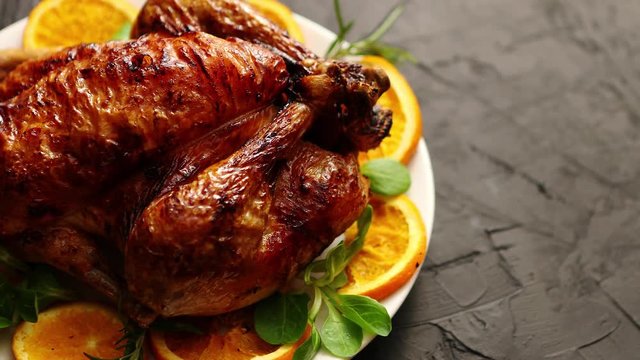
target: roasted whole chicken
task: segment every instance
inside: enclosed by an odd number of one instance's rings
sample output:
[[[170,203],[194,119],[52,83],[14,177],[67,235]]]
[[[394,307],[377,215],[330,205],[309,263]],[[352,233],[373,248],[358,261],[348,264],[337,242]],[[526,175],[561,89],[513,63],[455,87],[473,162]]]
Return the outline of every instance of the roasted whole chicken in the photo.
[[[369,200],[368,182],[358,171],[357,152],[374,148],[389,134],[392,114],[374,105],[390,84],[384,72],[347,62],[322,60],[240,0],[150,0],[142,10],[129,41],[83,45],[21,64],[0,83],[0,243],[27,261],[45,263],[77,277],[123,307],[127,314],[144,326],[158,316],[215,315],[241,308],[263,299],[286,284],[356,220]]]

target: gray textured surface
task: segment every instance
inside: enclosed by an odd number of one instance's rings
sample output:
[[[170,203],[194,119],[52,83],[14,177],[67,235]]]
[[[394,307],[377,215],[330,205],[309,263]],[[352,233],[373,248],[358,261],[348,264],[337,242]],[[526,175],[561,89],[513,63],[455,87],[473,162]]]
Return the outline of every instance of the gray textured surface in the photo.
[[[387,339],[378,339],[357,359],[555,359],[559,360],[640,359],[640,201],[640,21],[640,1],[625,0],[409,0],[406,14],[387,40],[409,48],[420,60],[419,66],[403,68],[423,104],[425,131],[433,159],[437,185],[436,225],[428,261],[410,297],[394,320],[395,331]],[[374,26],[391,4],[364,0],[344,0],[346,17],[357,18],[356,35]],[[335,30],[330,0],[307,1],[286,0],[294,10]],[[0,22],[3,26],[24,15],[32,0],[0,0]]]

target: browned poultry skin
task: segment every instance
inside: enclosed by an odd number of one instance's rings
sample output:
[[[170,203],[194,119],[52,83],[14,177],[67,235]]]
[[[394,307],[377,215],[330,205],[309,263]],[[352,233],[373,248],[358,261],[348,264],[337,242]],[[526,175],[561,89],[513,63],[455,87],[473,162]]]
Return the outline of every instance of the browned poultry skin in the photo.
[[[132,42],[104,45],[94,54],[49,66],[46,60],[21,67],[5,88],[16,95],[0,107],[0,209],[0,239],[26,259],[48,263],[81,278],[110,298],[123,298],[126,313],[145,327],[157,316],[221,314],[257,302],[284,285],[355,221],[369,200],[368,183],[359,172],[356,152],[377,146],[390,131],[390,113],[373,109],[376,101],[390,85],[384,72],[342,62],[321,60],[242,2],[231,0],[152,0],[139,17],[134,34],[163,30],[164,35],[151,34]],[[234,39],[228,42],[199,33],[181,34],[198,28],[222,37],[239,37],[274,50],[286,60],[260,47]],[[42,144],[60,145],[43,158]],[[103,101],[92,102],[83,97],[87,89]],[[32,125],[40,131],[29,134]],[[80,109],[81,116],[68,109]]]
[[[289,105],[254,138],[227,159],[206,169],[193,180],[154,200],[141,215],[126,246],[126,278],[131,294],[163,316],[219,314],[246,306],[264,297],[283,285],[358,217],[368,199],[368,186],[359,173],[355,157],[345,157],[322,150],[312,145],[302,145],[299,141],[313,120],[312,110],[306,105],[295,103]],[[281,170],[277,164],[288,159]]]
[[[116,272],[118,265],[117,254],[103,245],[99,244],[88,234],[67,226],[54,226],[43,230],[29,230],[19,235],[3,239],[2,243],[25,261],[37,263],[45,263],[69,274],[84,282],[112,302],[118,304],[125,313],[142,325],[149,325],[158,315],[134,299],[126,291],[126,287]]]
[[[144,209],[153,199],[166,193],[197,175],[207,167],[228,157],[254,136],[264,126],[273,120],[278,109],[274,105],[269,107],[250,113],[232,121],[191,143],[178,147],[163,156],[163,160],[138,172],[111,190],[96,203],[70,216],[66,221],[76,227],[112,240],[121,252],[134,224]]]
[[[96,203],[68,216],[58,219],[57,224],[41,231],[36,228],[1,240],[16,254],[27,261],[46,263],[78,278],[115,303],[119,304],[127,314],[141,325],[146,326],[154,320],[157,314],[132,297],[127,291],[127,286],[122,273],[124,246],[134,222],[153,198],[172,190],[176,186],[190,178],[204,168],[227,157],[253,136],[275,116],[276,106],[270,106],[229,122],[218,129],[193,142],[164,155],[165,161],[143,169],[102,196]]]
[[[301,62],[306,59],[318,59],[317,55],[292,38],[282,29],[263,16],[252,7],[244,1],[230,0],[149,0],[142,9],[132,30],[132,36],[137,37],[148,33],[161,32],[178,35],[194,31],[203,31],[223,38],[236,37],[269,47],[280,55],[287,57],[291,62]]]
[[[317,122],[309,137],[313,141],[328,149],[335,149],[353,146],[361,151],[366,151],[377,147],[389,134],[392,123],[392,117],[389,111],[377,108],[373,113],[371,109],[377,100],[390,86],[388,78],[382,69],[364,68],[360,65],[341,61],[324,61],[288,35],[286,31],[272,23],[245,1],[237,0],[149,0],[142,9],[134,25],[132,36],[139,36],[153,32],[159,32],[175,35],[179,35],[195,30],[204,31],[219,37],[237,37],[267,46],[286,58],[295,78],[311,75],[301,80],[302,85],[297,88],[297,92],[314,91],[322,91],[322,94],[301,94],[307,101],[322,101],[318,113],[322,113],[323,120]]]
[[[46,51],[52,51],[44,49],[39,51],[44,55],[37,56],[38,53],[24,53],[23,57],[31,56],[35,58],[18,64],[0,83],[0,101],[5,101],[10,99],[36,84],[42,78],[50,72],[63,66],[77,59],[88,58],[97,54],[97,52],[109,46],[115,46],[119,43],[113,43],[103,45],[87,44],[63,50],[46,55]]]
[[[226,41],[200,32],[177,38],[144,37],[136,41],[107,46],[95,56],[72,61],[62,67],[52,71],[34,85],[0,106],[0,193],[5,200],[0,205],[0,234],[5,235],[21,231],[29,224],[63,214],[121,176],[131,171],[138,164],[180,144],[187,143],[241,115],[268,105],[281,93],[288,79],[284,61],[263,48],[238,40]]]

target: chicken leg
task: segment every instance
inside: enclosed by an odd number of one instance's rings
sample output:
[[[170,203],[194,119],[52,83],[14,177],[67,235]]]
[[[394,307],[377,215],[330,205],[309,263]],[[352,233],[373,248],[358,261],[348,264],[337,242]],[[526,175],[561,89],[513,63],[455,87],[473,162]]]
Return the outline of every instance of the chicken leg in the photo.
[[[374,106],[380,95],[390,87],[388,76],[381,70],[343,61],[323,60],[288,35],[286,31],[269,21],[246,2],[239,0],[148,0],[140,13],[132,31],[132,36],[142,36],[148,33],[159,32],[176,36],[193,31],[204,31],[223,38],[234,37],[266,46],[289,61],[288,64],[294,78],[303,78],[297,84],[315,82],[319,85],[301,84],[301,89],[326,89],[324,96],[307,96],[304,100],[314,99],[324,103],[323,121],[318,123],[329,123],[333,124],[314,128],[309,136],[314,143],[319,143],[325,148],[335,150],[349,143],[358,150],[365,151],[375,148],[388,136],[392,123],[391,112]]]

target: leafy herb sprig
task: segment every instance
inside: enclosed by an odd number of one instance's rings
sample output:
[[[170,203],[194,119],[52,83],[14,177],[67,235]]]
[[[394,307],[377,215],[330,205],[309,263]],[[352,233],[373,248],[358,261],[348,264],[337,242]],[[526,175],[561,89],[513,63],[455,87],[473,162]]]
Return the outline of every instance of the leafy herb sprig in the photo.
[[[407,61],[415,63],[418,60],[407,50],[389,45],[381,42],[382,37],[389,31],[404,11],[405,7],[402,3],[397,5],[387,14],[383,20],[373,31],[363,38],[350,43],[345,39],[353,28],[354,22],[350,20],[347,24],[343,18],[340,0],[333,0],[334,7],[339,29],[336,38],[327,51],[326,58],[342,58],[347,56],[364,55],[376,55],[381,56],[393,63]]]
[[[144,343],[146,335],[146,330],[141,328],[131,321],[129,320],[121,330],[122,336],[116,343],[116,350],[123,350],[123,356],[113,359],[104,359],[96,357],[86,353],[83,354],[90,360],[144,360]]]
[[[103,359],[84,353],[85,357],[91,360],[144,360],[144,345],[147,334],[147,330],[140,327],[131,320],[125,320],[125,326],[121,329],[122,337],[116,343],[115,349],[124,351],[121,357],[110,359]],[[193,325],[170,319],[159,318],[151,324],[150,328],[156,330],[167,332],[173,332],[192,333],[197,335],[201,335],[202,331]]]
[[[16,325],[21,321],[37,322],[39,313],[43,309],[55,302],[73,299],[73,293],[61,286],[50,268],[43,265],[31,266],[15,258],[5,249],[0,246],[0,263],[7,267],[8,271],[13,271],[20,280],[12,281],[0,274],[0,329]]]
[[[360,168],[362,174],[370,180],[370,186],[373,193],[385,196],[396,196],[407,192],[411,186],[411,177],[408,169],[401,163],[395,160],[386,158],[370,160],[363,164]]]
[[[364,332],[385,336],[391,331],[391,319],[385,308],[375,300],[364,296],[338,294],[337,289],[345,285],[348,281],[344,270],[351,260],[363,247],[365,238],[372,221],[373,211],[371,205],[367,207],[357,222],[358,232],[354,240],[348,244],[343,241],[330,251],[324,259],[315,261],[307,267],[304,273],[304,282],[313,290],[313,300],[309,307],[310,297],[305,294],[277,294],[259,304],[255,312],[255,325],[258,335],[267,342],[276,345],[296,342],[303,334],[308,325],[311,329],[311,333],[307,340],[295,351],[294,360],[308,360],[313,358],[321,346],[336,356],[349,357],[357,353],[362,344]],[[316,319],[324,305],[326,309],[326,317],[321,326],[316,325]]]
[[[57,301],[68,301],[76,298],[75,294],[61,285],[50,267],[43,265],[33,265],[25,263],[15,257],[8,251],[0,245],[0,264],[4,265],[8,271],[16,274],[15,278],[23,278],[17,284],[0,275],[0,329],[16,325],[21,321],[37,323],[39,312]],[[128,321],[121,331],[123,335],[116,345],[116,349],[122,349],[124,353],[123,357],[113,360],[143,360],[143,348],[145,331]],[[88,359],[97,360],[101,359],[85,354]]]
[[[329,252],[326,258],[312,263],[305,271],[305,283],[313,289],[313,304],[308,308],[310,297],[305,294],[289,295],[277,294],[259,304],[256,310],[256,331],[266,341],[273,344],[282,344],[295,342],[302,336],[308,324],[312,327],[310,336],[296,351],[294,360],[311,360],[322,346],[335,355],[349,357],[355,354],[361,346],[364,331],[385,336],[391,331],[391,320],[385,308],[375,300],[363,296],[338,294],[336,290],[345,285],[347,280],[344,269],[361,248],[372,219],[372,208],[368,206],[358,221],[358,235],[351,244],[341,243]],[[55,301],[72,300],[74,294],[61,286],[48,267],[40,265],[32,267],[11,256],[4,248],[0,247],[0,263],[24,275],[24,280],[16,285],[0,276],[0,329],[15,325],[21,320],[36,322],[40,311]],[[400,4],[394,7],[371,33],[358,41],[348,43],[346,38],[353,26],[353,20],[345,24],[339,0],[334,0],[334,6],[339,27],[338,35],[327,52],[327,58],[339,58],[355,55],[379,55],[394,63],[405,61],[416,62],[415,57],[406,50],[385,44],[380,41],[404,11],[404,6]],[[386,159],[370,161],[362,166],[361,172],[370,179],[372,192],[391,197],[406,192],[410,186],[410,178],[407,169],[399,163]],[[128,320],[122,330],[122,336],[117,343],[117,349],[123,350],[124,355],[114,360],[143,360],[146,331]],[[198,332],[195,328],[175,322],[160,321],[153,324],[154,328]],[[125,23],[113,36],[114,40],[128,39],[131,23]],[[315,321],[323,305],[327,308],[326,319],[320,328],[316,327]],[[90,355],[84,354],[89,360],[104,360]]]
[[[68,301],[76,299],[76,293],[62,286],[49,266],[28,264],[16,258],[8,251],[0,245],[0,265],[4,266],[8,272],[13,273],[18,281],[11,281],[0,274],[0,329],[6,328],[16,325],[21,321],[37,323],[39,313],[51,304],[61,301]],[[139,327],[132,320],[124,320],[124,326],[121,330],[123,336],[116,342],[116,350],[123,350],[123,356],[112,360],[144,360],[144,345],[146,330]],[[159,319],[152,324],[151,328],[167,331],[179,331],[200,334],[200,330],[189,324],[167,319]],[[88,354],[84,354],[89,360],[104,360]]]
[[[133,25],[130,21],[124,21],[122,25],[113,35],[111,39],[112,40],[125,40],[130,39],[130,35]]]

